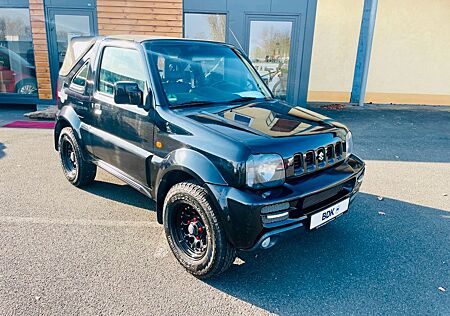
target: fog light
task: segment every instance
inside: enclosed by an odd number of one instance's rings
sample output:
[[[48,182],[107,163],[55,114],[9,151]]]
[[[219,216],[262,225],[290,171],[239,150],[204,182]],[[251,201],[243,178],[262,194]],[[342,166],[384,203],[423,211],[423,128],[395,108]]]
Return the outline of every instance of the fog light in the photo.
[[[266,218],[270,220],[280,220],[280,218],[287,217],[289,213],[290,212],[281,212],[283,213],[272,214],[266,215]]]
[[[266,223],[272,223],[281,221],[285,220],[289,218],[289,212],[287,211],[284,212],[272,214],[263,215],[263,222]]]
[[[261,244],[261,247],[264,248],[268,248],[270,246],[271,238],[269,237],[265,239],[264,239]]]

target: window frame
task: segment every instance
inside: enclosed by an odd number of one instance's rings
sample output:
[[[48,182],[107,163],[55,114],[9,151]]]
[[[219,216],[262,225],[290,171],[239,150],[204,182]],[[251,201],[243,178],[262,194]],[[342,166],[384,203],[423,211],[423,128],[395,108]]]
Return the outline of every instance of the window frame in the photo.
[[[229,39],[228,37],[229,21],[229,16],[227,11],[222,11],[218,10],[214,11],[192,11],[187,10],[183,11],[183,21],[182,26],[183,24],[182,37],[187,39],[186,34],[186,17],[185,19],[186,14],[194,14],[213,15],[224,15],[225,17],[225,37],[223,43],[228,43]],[[211,40],[209,41],[213,41],[215,40]]]
[[[44,103],[39,97],[39,86],[37,76],[35,75],[34,79],[36,83],[36,92],[32,94],[22,94],[15,91],[13,92],[0,92],[0,104],[10,104],[8,103],[17,104],[36,104],[37,100],[44,104],[51,104],[52,99],[51,101],[44,100]],[[0,0],[0,9],[23,9],[28,11],[28,25],[31,29],[31,15],[30,11],[29,2],[25,0],[17,0],[13,2],[8,1]],[[33,51],[33,56],[35,52],[34,47],[34,40],[32,32],[31,34],[31,44]],[[34,60],[32,66],[36,68],[36,60]]]
[[[86,88],[86,87],[90,72],[90,60],[88,59],[89,60],[85,61],[82,65],[76,72],[72,77],[69,85],[69,89],[71,89],[75,91],[80,93],[84,93]],[[88,72],[86,77],[85,84],[82,86],[75,83],[74,84],[74,79],[81,73],[85,66],[86,67],[87,67]]]
[[[147,73],[143,76],[146,77],[144,81],[144,87],[143,96],[144,104],[149,92],[150,86],[149,76],[146,64],[146,60],[139,49],[135,46],[128,46],[112,45],[107,43],[100,48],[101,52],[98,59],[97,63],[95,79],[95,92],[101,95],[113,100],[115,95],[109,94],[100,90],[100,78],[104,53],[107,48],[114,48],[126,50],[133,50],[138,53],[140,59],[143,67],[143,71]]]

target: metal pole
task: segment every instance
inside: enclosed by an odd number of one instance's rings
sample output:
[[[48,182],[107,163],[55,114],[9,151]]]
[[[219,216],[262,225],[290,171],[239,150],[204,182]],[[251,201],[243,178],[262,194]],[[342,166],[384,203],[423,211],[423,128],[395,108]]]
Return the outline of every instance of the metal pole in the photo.
[[[374,32],[378,0],[365,0],[364,4],[362,21],[361,24],[360,35],[358,44],[358,48],[353,81],[350,103],[358,103],[359,106],[363,106],[366,92],[369,65]]]

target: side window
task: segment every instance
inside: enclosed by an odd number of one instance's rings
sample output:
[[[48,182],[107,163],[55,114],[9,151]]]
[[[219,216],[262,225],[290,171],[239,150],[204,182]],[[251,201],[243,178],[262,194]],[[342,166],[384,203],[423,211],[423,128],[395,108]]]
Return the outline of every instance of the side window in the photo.
[[[85,63],[75,75],[73,78],[71,83],[70,86],[72,88],[78,89],[83,88],[86,86],[86,82],[88,74],[89,67],[89,63]]]
[[[9,71],[10,67],[10,61],[7,55],[2,53],[0,53],[0,68],[4,68],[1,70],[8,69]]]
[[[102,58],[99,75],[98,91],[112,95],[114,84],[119,81],[131,81],[136,82],[141,90],[145,92],[145,66],[138,51],[133,49],[129,49],[114,47],[105,47]]]

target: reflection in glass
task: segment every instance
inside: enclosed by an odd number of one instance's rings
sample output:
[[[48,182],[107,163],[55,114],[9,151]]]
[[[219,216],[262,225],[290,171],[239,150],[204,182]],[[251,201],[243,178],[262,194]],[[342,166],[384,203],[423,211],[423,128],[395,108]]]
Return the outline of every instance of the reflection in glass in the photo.
[[[78,72],[72,80],[72,84],[77,86],[80,88],[81,88],[85,87],[87,79],[88,73],[88,64],[85,64]]]
[[[120,81],[129,81],[136,82],[141,90],[141,91],[145,91],[145,74],[142,70],[144,67],[139,52],[133,49],[127,49],[115,47],[106,47],[104,50],[100,70],[100,74],[99,91],[108,94],[113,94],[114,84]]]
[[[284,99],[286,98],[287,83],[290,51],[292,26],[292,22],[284,21],[251,21],[250,28],[250,35],[249,56],[254,66],[277,98]]]
[[[161,82],[168,101],[173,107],[205,106],[229,102],[238,104],[247,101],[270,98],[270,94],[246,59],[241,55],[227,46],[204,42],[182,43],[184,42],[174,43],[163,41],[153,43],[149,42],[146,46],[149,54],[149,58],[158,68]]]
[[[73,15],[55,15],[55,26],[57,41],[57,46],[59,65],[59,69],[62,66],[66,52],[68,43],[69,40],[75,37],[82,36],[87,36],[94,35],[91,32],[90,21],[89,16]]]
[[[226,15],[222,14],[205,14],[189,13],[185,13],[184,19],[185,25],[184,33],[185,38],[199,39],[216,41],[225,42],[226,24]]]
[[[36,76],[34,62],[34,54],[32,42],[29,10],[24,8],[0,8],[0,93],[37,94],[37,89]]]

